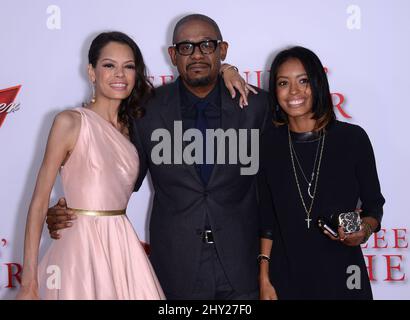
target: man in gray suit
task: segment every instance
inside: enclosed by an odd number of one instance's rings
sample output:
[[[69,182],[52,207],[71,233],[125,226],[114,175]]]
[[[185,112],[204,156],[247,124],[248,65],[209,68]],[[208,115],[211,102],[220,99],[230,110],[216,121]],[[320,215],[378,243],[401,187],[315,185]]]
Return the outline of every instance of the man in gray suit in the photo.
[[[217,24],[206,15],[190,15],[181,19],[175,26],[172,45],[169,49],[169,54],[180,75],[176,81],[159,88],[145,106],[146,116],[135,121],[132,140],[138,149],[140,160],[140,173],[135,190],[139,188],[149,169],[155,192],[150,224],[151,260],[167,299],[258,299],[258,267],[256,258],[258,253],[258,209],[256,180],[259,133],[269,117],[269,106],[266,93],[260,91],[258,95],[248,96],[249,108],[240,109],[221,81],[219,74],[221,63],[227,55],[228,45],[223,39]],[[249,160],[245,169],[243,159]],[[251,151],[252,159],[245,157]]]

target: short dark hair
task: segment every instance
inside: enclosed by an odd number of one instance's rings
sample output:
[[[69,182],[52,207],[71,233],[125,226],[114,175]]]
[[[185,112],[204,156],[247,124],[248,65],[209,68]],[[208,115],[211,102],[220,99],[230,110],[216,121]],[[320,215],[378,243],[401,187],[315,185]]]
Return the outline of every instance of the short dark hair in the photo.
[[[201,21],[206,23],[212,26],[214,29],[217,35],[217,39],[215,40],[223,40],[223,38],[220,30],[219,27],[215,21],[209,17],[205,15],[199,14],[192,14],[184,17],[179,20],[176,24],[174,28],[172,41],[174,45],[176,43],[176,39],[180,28],[182,26],[186,23],[193,21]]]
[[[100,33],[92,42],[88,54],[89,63],[95,68],[100,57],[102,49],[111,42],[114,42],[126,45],[132,50],[135,62],[136,73],[135,78],[135,84],[129,97],[123,100],[120,105],[118,115],[121,122],[128,127],[130,126],[130,117],[141,118],[144,114],[145,109],[141,106],[145,100],[149,97],[152,90],[152,86],[147,77],[146,68],[142,54],[134,40],[124,33],[116,31]]]
[[[312,107],[313,115],[313,119],[317,120],[316,129],[317,130],[324,128],[336,119],[327,77],[323,66],[317,55],[309,49],[300,46],[296,46],[279,52],[272,63],[270,70],[269,91],[275,107],[274,118],[274,123],[277,125],[288,124],[288,119],[286,114],[279,105],[276,92],[276,83],[278,70],[282,64],[292,59],[297,59],[302,63],[309,79],[309,83],[312,93],[313,103]]]

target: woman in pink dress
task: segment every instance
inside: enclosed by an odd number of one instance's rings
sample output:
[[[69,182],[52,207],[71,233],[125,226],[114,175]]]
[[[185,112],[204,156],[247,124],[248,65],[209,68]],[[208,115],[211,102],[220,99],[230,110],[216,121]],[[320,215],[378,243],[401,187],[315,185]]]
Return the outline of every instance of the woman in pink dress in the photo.
[[[145,66],[140,50],[134,41],[123,33],[111,32],[98,35],[92,43],[89,52],[89,76],[94,88],[94,96],[90,104],[83,108],[76,108],[64,111],[57,115],[51,129],[43,162],[40,169],[27,220],[22,281],[22,286],[17,298],[26,299],[165,299],[163,292],[143,247],[125,213],[138,175],[139,161],[137,150],[129,139],[129,118],[142,116],[143,109],[139,107],[152,88],[146,79]],[[74,210],[78,217],[71,229],[61,230],[61,239],[53,242],[39,265],[38,260],[39,243],[53,185],[60,170],[67,205]]]

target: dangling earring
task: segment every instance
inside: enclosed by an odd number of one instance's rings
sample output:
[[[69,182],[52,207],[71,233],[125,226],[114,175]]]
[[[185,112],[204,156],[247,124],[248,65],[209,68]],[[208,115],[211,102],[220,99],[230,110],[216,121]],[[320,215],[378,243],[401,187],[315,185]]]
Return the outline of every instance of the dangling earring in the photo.
[[[279,112],[280,108],[280,107],[277,103],[276,108],[276,112]]]
[[[92,86],[92,97],[90,102],[93,103],[97,102],[96,101],[95,94],[95,86],[93,81]]]

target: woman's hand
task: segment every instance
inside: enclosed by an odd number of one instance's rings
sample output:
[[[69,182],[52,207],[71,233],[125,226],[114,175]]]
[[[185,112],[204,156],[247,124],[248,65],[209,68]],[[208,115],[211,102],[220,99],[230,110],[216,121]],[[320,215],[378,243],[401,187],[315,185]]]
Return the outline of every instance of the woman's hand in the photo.
[[[329,232],[325,231],[324,232],[328,237],[335,241],[338,241],[348,246],[358,246],[363,243],[367,236],[365,231],[362,227],[359,231],[352,233],[348,234],[344,233],[343,227],[340,226],[338,229],[338,238],[332,236]]]
[[[37,286],[30,286],[28,287],[22,286],[19,291],[16,297],[16,300],[40,300],[40,299]]]
[[[269,280],[261,280],[260,283],[260,300],[278,300],[278,295],[277,297],[276,291],[273,286]]]
[[[366,242],[374,231],[377,229],[379,222],[375,218],[371,217],[364,217],[359,231],[352,233],[348,234],[344,233],[343,227],[338,227],[338,236],[337,238],[331,235],[329,232],[325,231],[324,232],[329,238],[335,241],[338,241],[348,246],[358,246]],[[361,213],[362,211],[361,209],[357,209],[356,212]]]
[[[253,92],[254,94],[258,94],[256,90],[245,81],[239,74],[236,68],[228,64],[223,64],[220,71],[222,75],[225,85],[228,90],[234,99],[236,95],[236,90],[238,90],[241,96],[239,100],[239,104],[241,108],[248,105],[248,101],[247,99],[249,92]]]

